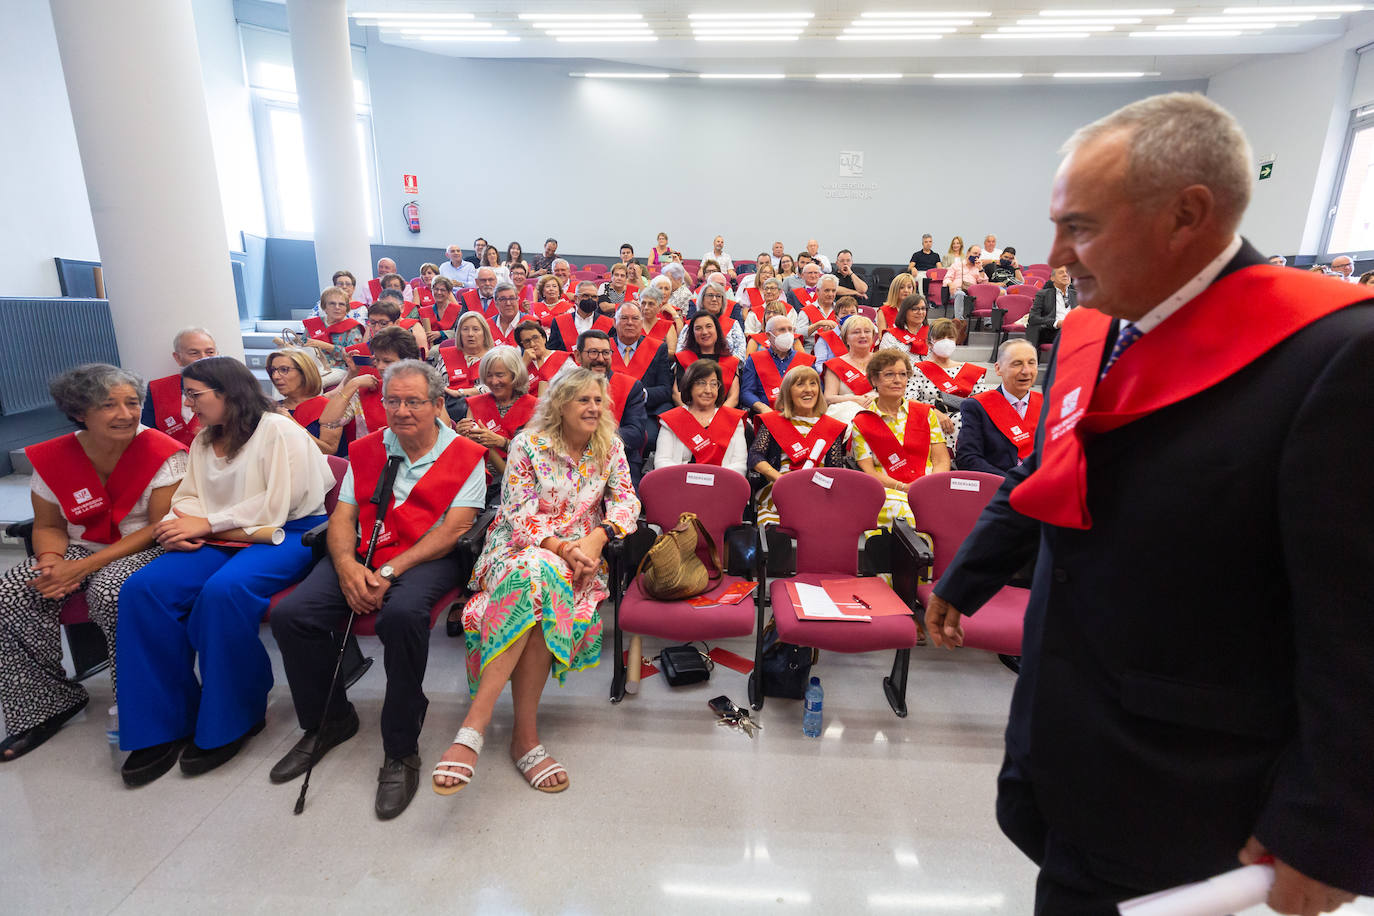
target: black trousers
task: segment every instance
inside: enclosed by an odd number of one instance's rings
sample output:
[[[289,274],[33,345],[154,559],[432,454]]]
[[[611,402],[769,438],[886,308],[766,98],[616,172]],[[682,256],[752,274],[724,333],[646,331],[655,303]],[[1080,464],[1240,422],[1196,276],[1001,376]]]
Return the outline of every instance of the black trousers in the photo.
[[[1008,756],[998,777],[997,820],[1005,835],[1041,869],[1037,880],[1034,911],[1037,916],[1117,916],[1119,902],[1162,889],[1158,887],[1130,887],[1102,878],[1090,855],[1063,840],[1047,823],[1036,803],[1032,784],[1024,777],[1016,763]]]
[[[387,681],[380,723],[386,756],[398,759],[415,753],[428,702],[422,688],[429,648],[431,608],[441,595],[458,583],[461,572],[459,561],[451,555],[408,569],[386,593],[375,627],[384,647],[384,665]],[[339,630],[349,612],[330,556],[319,560],[304,581],[271,612],[271,627],[279,646],[300,726],[308,731],[320,726],[329,686],[337,656]],[[342,716],[348,701],[341,685],[330,710]]]

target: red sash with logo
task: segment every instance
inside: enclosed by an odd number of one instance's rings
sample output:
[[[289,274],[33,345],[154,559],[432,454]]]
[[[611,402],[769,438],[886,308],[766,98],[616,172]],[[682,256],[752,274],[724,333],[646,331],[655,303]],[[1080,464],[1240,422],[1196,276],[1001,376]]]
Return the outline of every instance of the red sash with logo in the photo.
[[[570,351],[575,349],[579,335],[572,315],[566,313],[557,315],[553,323],[560,331],[565,348]],[[615,324],[611,316],[599,315],[592,324],[592,329],[605,331],[609,334]],[[613,352],[615,348],[613,344]]]
[[[413,285],[411,290],[415,293],[418,306],[431,306],[435,303],[432,289],[428,286],[419,286]]]
[[[932,407],[919,402],[907,401],[908,418],[903,429],[903,440],[899,442],[880,415],[872,410],[864,410],[855,416],[853,425],[863,436],[873,455],[889,476],[904,483],[909,483],[925,474],[930,447],[929,415]]]
[[[356,393],[363,411],[363,416],[369,432],[374,432],[386,428],[388,424],[385,409],[381,402],[383,395],[380,373],[373,367],[361,366],[359,370],[359,375],[369,375],[378,380],[378,384],[370,389],[359,389]]]
[[[723,387],[728,391],[735,379],[741,360],[729,355],[718,358],[714,357],[721,369]],[[697,354],[689,350],[684,349],[677,352],[676,359],[680,367],[685,369],[699,358]]]
[[[760,349],[749,355],[763,387],[768,404],[774,407],[781,387],[782,377],[773,361],[770,349]],[[813,355],[793,352],[787,368],[789,370],[798,366],[812,366],[816,360]]]
[[[779,446],[791,469],[806,469],[817,465],[839,436],[846,432],[846,425],[835,418],[827,416],[820,417],[806,436],[802,436],[792,421],[776,411],[761,415],[761,420]]]
[[[1011,503],[1018,512],[1056,526],[1086,530],[1093,526],[1087,503],[1085,441],[1193,396],[1227,379],[1306,326],[1341,309],[1370,298],[1370,290],[1298,271],[1256,264],[1221,278],[1126,350],[1099,385],[1097,379],[1111,326],[1111,318],[1087,306],[1070,310],[1060,329],[1054,384],[1048,398],[1045,433],[1038,469],[1012,491]],[[1255,303],[1282,302],[1259,326],[1253,320]],[[1188,372],[1145,372],[1144,367],[1188,365]],[[1244,326],[1243,335],[1229,330]]]
[[[853,394],[862,395],[870,392],[874,389],[867,379],[866,374],[843,358],[838,356],[827,361],[824,367],[848,387]]]
[[[748,335],[747,340],[753,340],[760,349],[767,349],[769,346],[767,331],[754,334]]]
[[[809,292],[805,286],[797,286],[792,289],[794,298],[800,303],[803,308],[813,307],[818,297],[818,290]]]
[[[897,318],[897,308],[889,306],[882,306],[879,311],[880,317],[885,321],[885,328],[890,329],[895,326]]]
[[[346,318],[333,325],[325,325],[324,320],[318,317],[310,317],[303,320],[303,326],[310,338],[325,342],[335,342],[334,336],[346,334],[355,328],[362,328],[361,324],[353,318]]]
[[[104,485],[74,432],[25,448],[25,453],[33,467],[57,497],[63,515],[71,524],[85,526],[81,538],[97,543],[112,544],[120,540],[119,523],[127,516],[165,461],[174,453],[187,450],[184,444],[156,430],[145,429],[128,444]]]
[[[627,374],[640,381],[657,354],[659,343],[642,337],[629,362],[625,362],[621,354],[617,341],[613,339],[611,357],[612,367],[615,372]]]
[[[1043,396],[1037,392],[1029,392],[1027,412],[1024,418],[1020,417],[1000,389],[980,393],[972,399],[980,403],[997,429],[1016,447],[1019,458],[1023,461],[1030,456],[1034,446],[1034,436],[1043,404]]]
[[[318,421],[330,399],[321,395],[304,401],[298,404],[294,410],[290,411],[293,418],[303,429]]]
[[[837,332],[833,330],[826,330],[818,333],[817,337],[821,339],[825,340],[831,351],[834,356],[843,356],[847,354],[848,348],[839,336]]]
[[[369,343],[364,341],[345,347],[345,352],[351,355],[369,357],[372,355]]]
[[[539,381],[550,382],[565,362],[571,357],[567,351],[553,350],[549,352],[542,366],[536,366],[531,358],[526,364],[531,377],[532,381]]]
[[[684,407],[677,407],[663,413],[660,419],[691,452],[695,463],[720,466],[734,433],[747,411],[726,407],[718,408],[711,422],[705,427]]]
[[[462,302],[450,301],[445,307],[442,313],[438,313],[436,308],[436,316],[431,323],[432,328],[443,331],[452,330],[464,310]]]
[[[550,306],[542,301],[533,303],[530,309],[530,314],[538,320],[544,327],[549,328],[557,317],[567,313],[573,309],[573,305],[566,300],[560,299]]]
[[[466,356],[459,347],[441,347],[439,351],[448,377],[448,387],[458,388],[475,386],[478,381],[477,374],[480,363],[480,358],[469,363]]]
[[[838,316],[832,311],[829,315],[823,314],[818,305],[812,304],[808,304],[803,307],[802,311],[806,316],[810,324],[826,321],[832,322],[838,325]]]
[[[368,281],[368,287],[371,297],[371,302],[377,302],[380,298],[382,290],[381,278],[373,278]]]
[[[481,427],[499,434],[505,438],[511,439],[530,421],[538,402],[538,397],[527,394],[517,398],[503,417],[500,412],[493,396],[488,393],[467,398],[468,416]]]
[[[657,315],[652,326],[645,325],[643,329],[643,334],[647,337],[659,343],[665,342],[669,332],[673,330],[673,325],[671,321],[667,320],[660,320]]]
[[[897,341],[907,347],[912,354],[919,356],[926,356],[929,351],[928,337],[929,333],[929,326],[922,326],[916,334],[912,334],[904,329],[889,326],[887,333],[892,334]]]
[[[484,459],[486,448],[460,437],[451,441],[438,458],[414,485],[405,501],[389,509],[373,558],[374,566],[380,567],[415,544],[438,522],[474,469]],[[383,437],[384,432],[379,430],[353,443],[349,452],[349,461],[353,471],[354,497],[357,503],[360,531],[370,535],[376,519],[376,508],[370,501],[387,458]],[[368,541],[365,537],[357,548],[359,556],[365,555]]]
[[[964,363],[954,377],[950,377],[945,370],[931,360],[916,362],[916,368],[942,392],[967,397],[971,394],[978,381],[985,375],[987,370],[970,362]]]
[[[461,297],[464,307],[464,311],[472,311],[489,318],[496,314],[494,296],[490,305],[486,310],[482,306],[480,294],[476,289],[469,288],[464,290]]]
[[[636,380],[625,374],[613,372],[611,377],[608,381],[608,393],[611,400],[612,412],[617,425],[621,423],[630,393]]]
[[[199,422],[194,413],[188,421],[183,418],[182,409],[183,396],[181,375],[177,374],[153,380],[148,383],[148,394],[152,400],[155,429],[188,447],[199,430]]]
[[[499,328],[499,317],[492,317],[487,319],[495,345],[505,345],[518,347],[515,338],[515,328],[529,316],[517,315],[511,325],[509,333],[502,333]]]

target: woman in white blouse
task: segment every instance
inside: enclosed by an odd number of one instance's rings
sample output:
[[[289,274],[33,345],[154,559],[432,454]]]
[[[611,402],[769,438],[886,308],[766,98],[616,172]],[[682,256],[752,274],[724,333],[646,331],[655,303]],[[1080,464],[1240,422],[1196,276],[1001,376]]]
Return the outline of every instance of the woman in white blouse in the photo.
[[[714,464],[745,475],[748,450],[743,421],[746,411],[724,406],[726,394],[720,367],[714,360],[703,358],[689,364],[677,382],[682,405],[662,414],[655,455],[655,468],[693,463]]]
[[[154,527],[157,540],[167,553],[128,578],[122,591],[118,635],[122,660],[120,700],[121,748],[133,751],[123,766],[123,779],[132,788],[164,775],[178,760],[185,775],[205,773],[232,758],[249,738],[261,730],[273,677],[269,658],[258,637],[259,626],[273,594],[299,580],[311,566],[311,550],[300,543],[303,532],[325,521],[324,500],[334,481],[328,462],[304,428],[276,412],[249,370],[234,358],[213,357],[186,366],[182,373],[184,395],[202,427],[191,447],[188,470],[165,517]]]

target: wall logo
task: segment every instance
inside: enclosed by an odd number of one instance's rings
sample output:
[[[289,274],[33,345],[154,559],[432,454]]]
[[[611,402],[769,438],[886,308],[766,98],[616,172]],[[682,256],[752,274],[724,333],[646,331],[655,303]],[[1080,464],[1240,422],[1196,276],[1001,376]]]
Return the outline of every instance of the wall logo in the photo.
[[[862,177],[864,173],[864,151],[846,151],[842,150],[839,154],[839,177],[846,178]]]

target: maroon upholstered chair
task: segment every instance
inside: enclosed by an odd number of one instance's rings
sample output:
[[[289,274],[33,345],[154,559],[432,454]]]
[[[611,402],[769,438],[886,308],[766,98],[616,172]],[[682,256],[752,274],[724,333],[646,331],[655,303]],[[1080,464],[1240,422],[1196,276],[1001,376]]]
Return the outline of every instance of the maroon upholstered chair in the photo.
[[[610,269],[607,264],[599,263],[589,263],[582,265],[582,272],[590,272],[596,275],[593,279],[598,279],[609,273]]]
[[[856,653],[891,649],[896,651],[891,674],[883,679],[883,689],[891,707],[900,718],[907,715],[905,698],[910,649],[917,644],[918,630],[913,616],[875,616],[869,621],[802,620],[788,592],[787,582],[820,585],[823,580],[858,575],[858,545],[864,532],[873,528],[886,494],[881,483],[870,475],[851,469],[816,468],[792,471],[781,476],[773,485],[772,496],[781,517],[769,540],[771,555],[778,535],[790,536],[795,542],[795,575],[789,578],[773,578],[768,587],[779,639],[787,643],[839,652]],[[764,699],[761,693],[750,700],[760,709]]]
[[[1022,269],[1024,275],[1031,273],[1042,274],[1047,277],[1052,273],[1052,269],[1050,265],[1046,263],[1037,263],[1024,266]]]
[[[898,540],[909,545],[917,543],[915,568],[931,568],[930,581],[916,583],[916,599],[922,609],[927,605],[939,581],[965,538],[969,535],[983,510],[1004,482],[1001,476],[979,472],[954,471],[926,475],[913,483],[907,496],[918,529],[931,537],[933,552],[918,541],[910,527],[899,521]],[[1030,592],[1023,588],[1005,585],[978,612],[963,616],[964,647],[983,649],[1007,656],[1020,656],[1025,612]]]
[[[942,308],[948,304],[944,298],[942,283],[943,279],[947,272],[946,268],[936,268],[926,272],[926,283],[928,287],[927,304],[929,309]]]
[[[753,600],[731,605],[697,608],[684,601],[659,601],[644,594],[634,573],[640,558],[626,556],[613,577],[614,672],[611,687],[611,702],[623,700],[626,674],[623,649],[624,632],[683,642],[755,635],[755,673],[750,674],[751,694],[758,667],[763,614],[762,573],[756,532],[749,526],[745,539],[753,543],[752,557],[725,556],[732,532],[745,529],[744,516],[751,494],[750,484],[742,474],[718,466],[693,464],[656,469],[643,476],[639,488],[644,522],[663,531],[676,527],[683,512],[694,512],[716,544],[723,563],[744,575],[726,575],[704,595],[714,596],[740,581],[759,581]],[[709,563],[705,545],[700,545],[699,556]]]
[[[998,299],[993,311],[992,325],[997,335],[990,360],[995,361],[1000,344],[1010,336],[1024,335],[1027,329],[1010,327],[1016,322],[1023,320],[1029,313],[1034,301],[1032,295],[1014,294],[1009,292]]]
[[[980,284],[974,284],[965,290],[966,295],[972,299],[973,303],[968,316],[972,319],[982,319],[991,322],[993,310],[997,303],[998,298],[1003,292],[1002,288],[994,284],[984,283]]]

